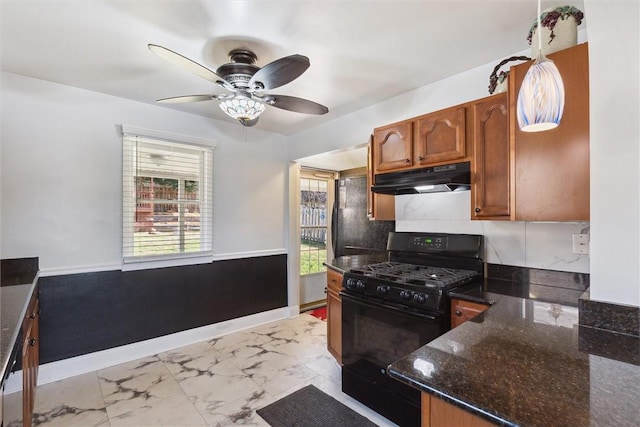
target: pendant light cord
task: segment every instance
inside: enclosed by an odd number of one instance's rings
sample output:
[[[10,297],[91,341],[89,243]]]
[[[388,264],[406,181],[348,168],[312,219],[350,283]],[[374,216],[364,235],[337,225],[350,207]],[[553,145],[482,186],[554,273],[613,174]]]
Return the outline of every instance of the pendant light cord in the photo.
[[[540,18],[541,12],[541,0],[538,0],[537,5],[537,21],[538,45],[539,51],[537,56],[538,60],[542,55],[541,40],[541,16]]]

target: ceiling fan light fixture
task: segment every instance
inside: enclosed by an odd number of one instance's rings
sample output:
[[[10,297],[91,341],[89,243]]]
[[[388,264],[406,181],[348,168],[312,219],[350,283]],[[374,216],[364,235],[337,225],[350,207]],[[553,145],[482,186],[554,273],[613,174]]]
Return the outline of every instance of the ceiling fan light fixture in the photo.
[[[220,107],[226,114],[235,119],[242,121],[251,121],[259,117],[265,109],[265,104],[259,101],[240,95],[230,99],[224,100],[219,103]]]

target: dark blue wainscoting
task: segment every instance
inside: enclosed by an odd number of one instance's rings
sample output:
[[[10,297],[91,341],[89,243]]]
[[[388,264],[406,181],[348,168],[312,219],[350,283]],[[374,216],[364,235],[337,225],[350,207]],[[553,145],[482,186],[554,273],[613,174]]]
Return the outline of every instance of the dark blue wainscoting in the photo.
[[[125,272],[113,271],[43,277],[39,278],[41,311],[40,326],[40,362],[47,363],[153,338],[240,317],[287,306],[287,258],[285,254],[261,257],[219,261],[207,264]]]

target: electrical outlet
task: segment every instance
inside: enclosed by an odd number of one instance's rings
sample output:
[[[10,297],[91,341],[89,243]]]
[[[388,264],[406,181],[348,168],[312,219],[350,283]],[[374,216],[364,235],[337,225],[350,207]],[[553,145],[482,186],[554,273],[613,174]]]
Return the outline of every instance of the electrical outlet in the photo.
[[[573,234],[573,254],[589,254],[589,234]]]

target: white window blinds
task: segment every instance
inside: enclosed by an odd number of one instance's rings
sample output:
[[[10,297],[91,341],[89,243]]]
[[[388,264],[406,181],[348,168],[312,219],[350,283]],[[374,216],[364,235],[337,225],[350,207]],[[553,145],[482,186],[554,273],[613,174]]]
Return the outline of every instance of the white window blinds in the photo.
[[[123,253],[124,261],[139,261],[147,258],[151,260],[189,256],[210,255],[212,251],[212,183],[213,149],[208,147],[166,140],[124,132],[123,137]]]

